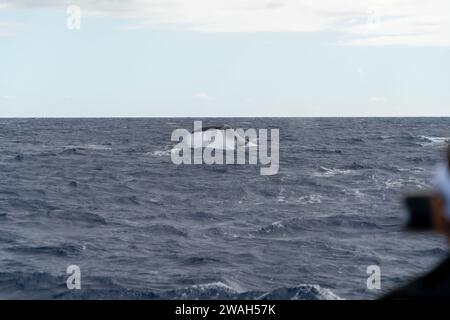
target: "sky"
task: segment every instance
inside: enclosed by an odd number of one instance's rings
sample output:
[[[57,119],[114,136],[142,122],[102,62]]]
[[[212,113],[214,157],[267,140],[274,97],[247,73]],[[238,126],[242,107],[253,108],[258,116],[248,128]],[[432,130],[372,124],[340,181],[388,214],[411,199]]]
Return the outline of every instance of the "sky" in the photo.
[[[0,0],[0,117],[198,117],[333,116],[450,116],[450,0],[383,0],[379,1],[351,0],[134,0],[127,1],[105,0],[60,1],[55,0]],[[80,9],[79,30],[76,23],[76,9]]]

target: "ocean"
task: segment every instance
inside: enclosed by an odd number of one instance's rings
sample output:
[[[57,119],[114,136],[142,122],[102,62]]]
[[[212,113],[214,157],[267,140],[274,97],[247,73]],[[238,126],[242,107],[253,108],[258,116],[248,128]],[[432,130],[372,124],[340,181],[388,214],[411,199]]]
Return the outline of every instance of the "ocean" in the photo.
[[[447,243],[440,237],[426,233],[409,233],[402,230],[406,214],[401,197],[407,192],[429,189],[435,167],[443,157],[442,151],[450,135],[450,118],[156,118],[106,119],[0,119],[0,298],[43,299],[373,299],[427,271],[447,255]],[[204,125],[228,125],[235,128],[280,128],[280,161],[278,175],[262,176],[258,165],[174,165],[171,160],[171,132],[177,128],[192,129],[194,120],[202,120]],[[81,274],[81,290],[69,290],[66,284],[69,265],[79,266]],[[367,267],[376,265],[380,268],[381,289],[369,289]]]

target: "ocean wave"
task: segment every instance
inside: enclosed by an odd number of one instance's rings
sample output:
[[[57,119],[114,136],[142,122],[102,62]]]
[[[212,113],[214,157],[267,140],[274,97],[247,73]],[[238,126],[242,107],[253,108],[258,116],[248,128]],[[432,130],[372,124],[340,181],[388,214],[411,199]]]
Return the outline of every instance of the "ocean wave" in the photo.
[[[92,144],[76,145],[72,145],[66,146],[63,148],[68,149],[86,150],[103,151],[108,151],[112,150],[111,144],[107,143],[99,145],[97,144]]]
[[[425,171],[425,169],[421,167],[414,167],[410,168],[398,168],[397,170],[401,172],[405,171],[414,173],[423,172]]]
[[[353,173],[357,173],[358,171],[367,170],[375,170],[379,169],[394,172],[407,171],[394,166],[384,165],[371,165],[364,163],[357,162],[353,162],[348,165],[344,165],[337,168],[330,168],[322,166],[318,166],[317,171],[312,175],[320,177],[327,177],[339,175],[345,175]]]
[[[83,251],[83,247],[70,244],[62,244],[55,246],[26,246],[22,245],[7,247],[6,250],[12,252],[21,254],[40,255],[45,255],[61,257],[74,256],[78,255]]]
[[[385,166],[381,168],[387,171],[388,171],[400,173],[407,172],[413,173],[417,173],[425,171],[425,169],[421,167],[407,167],[389,166]]]
[[[0,190],[0,195],[5,195],[7,197],[19,197],[19,195],[16,191],[6,190]]]
[[[283,224],[283,221],[276,221],[274,222],[268,226],[263,227],[258,230],[257,233],[267,233],[267,234],[271,233],[275,233],[279,231],[280,230],[285,230],[286,228],[285,224]]]
[[[0,299],[12,299],[16,298],[23,299],[44,299],[53,298],[52,294],[56,294],[64,290],[65,285],[65,281],[64,277],[53,276],[45,272],[36,272],[30,273],[18,271],[11,272],[0,272]]]
[[[312,195],[307,195],[299,197],[296,201],[297,202],[301,204],[317,204],[322,202],[322,199],[320,195],[316,194],[310,194]]]
[[[15,156],[14,159],[16,161],[23,161],[25,157],[23,154],[19,154]]]
[[[337,138],[338,141],[346,143],[363,143],[366,141],[363,138],[359,137],[353,137],[349,138]]]
[[[304,195],[305,196],[295,197],[291,197],[285,198],[287,197],[281,194],[277,197],[277,201],[279,202],[291,204],[301,204],[305,205],[314,204],[318,204],[322,202],[322,196],[318,194]]]
[[[328,289],[322,288],[318,285],[306,284],[301,284],[297,286],[279,288],[269,291],[261,291],[257,290],[253,291],[240,291],[231,286],[219,281],[212,283],[200,285],[169,291],[161,295],[161,298],[166,299],[221,299],[232,300],[237,299],[250,300],[339,300],[340,298]]]
[[[362,164],[357,162],[354,162],[351,164],[343,167],[343,169],[348,170],[360,170],[369,169],[373,169],[373,167],[366,164]]]
[[[172,151],[169,149],[167,150],[156,150],[152,152],[152,155],[159,157],[161,157],[170,156]]]
[[[0,229],[0,243],[5,244],[12,244],[16,242],[17,236],[15,233],[7,231],[1,231]]]
[[[323,147],[325,148],[306,148],[302,149],[302,151],[318,153],[323,154],[342,154],[343,152],[342,150],[338,149],[334,149]]]
[[[81,290],[68,290],[66,286],[66,275],[62,274],[55,275],[45,272],[34,272],[12,271],[10,272],[0,272],[0,298],[5,299],[19,298],[24,299],[56,299],[67,300],[74,299],[78,300],[119,299],[125,300],[129,299],[146,300],[260,300],[338,300],[342,299],[328,288],[324,288],[317,284],[301,284],[276,288],[268,290],[245,290],[238,285],[224,281],[219,281],[166,290],[154,290],[138,289],[114,282],[111,278],[102,276],[90,277],[86,276],[83,281],[84,285]]]
[[[424,181],[417,178],[411,177],[409,178],[396,178],[380,179],[378,180],[379,184],[381,182],[382,189],[397,189],[407,187],[422,189],[426,189],[430,186]]]
[[[212,221],[219,220],[219,218],[216,213],[215,215],[214,213],[209,211],[198,210],[196,211],[190,211],[187,213],[186,213],[184,217],[192,220],[201,222],[208,221]]]
[[[60,149],[56,151],[53,149],[46,147],[38,147],[40,148],[35,148],[31,149],[23,148],[15,155],[11,158],[9,158],[15,162],[20,162],[30,160],[34,160],[41,157],[53,157],[59,155],[57,154],[61,154]]]
[[[425,249],[423,250],[417,251],[417,255],[422,256],[427,256],[432,255],[440,257],[444,257],[448,255],[448,249],[444,249],[436,247],[436,248]]]
[[[197,285],[189,287],[164,291],[163,292],[145,291],[129,289],[113,289],[107,290],[86,289],[73,291],[69,291],[56,295],[55,298],[64,299],[141,299],[158,300],[162,299],[167,300],[341,300],[341,298],[328,289],[315,284],[302,284],[290,287],[283,287],[268,291],[257,290],[253,291],[242,291],[235,288],[220,281],[217,282]]]
[[[59,219],[68,221],[71,223],[80,223],[86,225],[90,227],[94,227],[98,225],[107,225],[106,219],[98,214],[86,211],[80,210],[63,210],[57,209],[55,210],[49,210],[47,213],[47,217],[54,219]]]
[[[74,148],[68,148],[66,149],[65,149],[58,154],[61,155],[85,155],[85,154],[79,151],[82,149]]]
[[[348,169],[335,169],[337,168],[332,169],[321,166],[319,166],[317,170],[313,175],[315,176],[322,177],[327,177],[332,176],[349,174],[352,171]]]
[[[446,137],[428,136],[420,136],[419,138],[421,142],[420,141],[420,145],[424,146],[443,145],[443,144],[450,143],[450,137]]]
[[[224,262],[221,260],[217,258],[211,257],[204,257],[194,256],[183,260],[183,264],[184,263],[187,265],[199,265],[212,264],[216,264],[223,265]]]
[[[144,228],[147,230],[146,231],[157,234],[161,234],[168,235],[168,234],[177,236],[186,237],[187,233],[171,225],[167,224],[155,224]]]
[[[128,196],[118,197],[117,200],[118,203],[124,205],[140,205],[140,203],[137,197],[133,195],[134,196]]]
[[[304,284],[294,287],[287,287],[276,289],[267,293],[263,293],[262,295],[255,297],[250,297],[250,299],[265,300],[285,300],[283,299],[292,300],[343,300],[339,296],[335,294],[329,289],[320,287],[319,285],[311,284]]]
[[[379,229],[380,226],[362,217],[354,215],[341,215],[318,217],[299,217],[276,221],[266,226],[264,226],[250,233],[251,236],[259,236],[272,238],[273,237],[288,237],[295,236],[301,233],[301,232],[314,230],[319,231],[324,229],[322,228],[340,228],[343,230],[358,230],[362,228],[373,230]]]

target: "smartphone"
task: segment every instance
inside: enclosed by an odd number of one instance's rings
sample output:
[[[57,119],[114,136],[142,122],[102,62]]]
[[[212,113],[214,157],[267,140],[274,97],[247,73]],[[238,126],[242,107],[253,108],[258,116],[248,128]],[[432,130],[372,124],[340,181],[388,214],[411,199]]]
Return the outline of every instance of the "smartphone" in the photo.
[[[405,204],[408,210],[408,215],[407,219],[406,228],[410,230],[421,231],[431,230],[432,226],[432,216],[433,214],[432,197],[430,194],[416,194],[405,197]]]

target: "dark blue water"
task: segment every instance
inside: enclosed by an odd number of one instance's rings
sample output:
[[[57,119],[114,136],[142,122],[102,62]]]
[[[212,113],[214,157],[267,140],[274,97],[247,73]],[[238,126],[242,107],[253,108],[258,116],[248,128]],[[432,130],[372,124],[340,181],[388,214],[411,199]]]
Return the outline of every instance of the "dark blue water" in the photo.
[[[404,216],[400,198],[404,191],[428,188],[446,138],[450,137],[450,118],[406,119],[330,119],[298,118],[276,119],[203,119],[204,125],[226,124],[244,128],[280,128],[280,170],[276,176],[260,176],[258,166],[229,165],[225,166],[187,165],[176,166],[170,161],[171,133],[176,128],[192,129],[194,119],[0,119],[0,298],[314,298],[373,298],[425,271],[446,255],[446,242],[437,236],[409,234],[400,231]],[[66,267],[73,264],[81,268],[82,290],[69,291],[66,286]],[[382,290],[370,291],[366,286],[368,265],[380,265]]]

